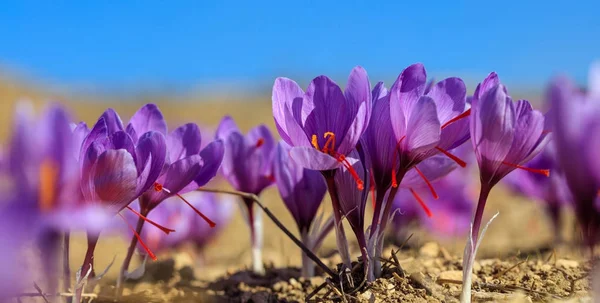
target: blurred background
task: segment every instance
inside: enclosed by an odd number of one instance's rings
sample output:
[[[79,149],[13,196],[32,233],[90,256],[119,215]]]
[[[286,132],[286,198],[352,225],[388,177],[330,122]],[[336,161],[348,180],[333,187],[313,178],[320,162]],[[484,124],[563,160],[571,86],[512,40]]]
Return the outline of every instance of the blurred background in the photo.
[[[304,88],[314,76],[326,74],[344,86],[349,71],[356,65],[365,66],[372,82],[383,81],[390,85],[405,66],[417,62],[425,63],[429,77],[439,80],[449,76],[460,76],[467,84],[470,92],[490,71],[496,71],[515,98],[527,98],[539,104],[548,78],[563,72],[585,87],[589,65],[600,56],[600,3],[596,1],[570,1],[567,6],[563,1],[436,1],[419,2],[381,1],[368,3],[364,1],[331,2],[315,1],[147,1],[117,2],[65,1],[53,2],[20,1],[2,4],[0,14],[0,135],[4,143],[8,133],[14,103],[21,98],[31,99],[38,105],[46,101],[57,101],[68,105],[76,119],[93,123],[106,107],[114,107],[126,121],[143,103],[157,103],[173,128],[186,122],[196,122],[205,127],[215,127],[224,114],[232,115],[244,131],[262,122],[275,131],[271,110],[271,87],[276,76],[293,78]],[[539,205],[498,190],[486,210],[486,217],[502,209],[503,214],[489,232],[488,239],[510,238],[518,249],[537,246],[552,239],[550,228]],[[236,214],[233,221],[210,248],[207,259],[227,265],[231,262],[250,262],[248,232],[240,215]],[[299,252],[270,222],[266,222],[266,258],[277,264],[297,264]],[[125,252],[124,241],[117,237],[104,237],[99,246],[107,252],[97,254],[98,267],[104,267],[116,255],[118,265]],[[284,208],[275,189],[271,188],[264,195],[265,201],[290,228],[294,229],[291,217]],[[496,253],[503,244],[500,240],[486,242],[489,254]],[[460,252],[463,241],[444,240]],[[73,269],[81,264],[81,258],[73,257]],[[83,242],[74,242],[76,249],[83,249]],[[335,244],[331,241],[323,249],[333,249]],[[522,233],[523,225],[531,232]]]

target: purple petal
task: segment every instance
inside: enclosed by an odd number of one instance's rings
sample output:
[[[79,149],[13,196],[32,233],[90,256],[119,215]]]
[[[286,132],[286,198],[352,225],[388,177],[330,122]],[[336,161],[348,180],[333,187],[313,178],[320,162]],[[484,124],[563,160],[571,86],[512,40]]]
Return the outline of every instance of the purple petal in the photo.
[[[435,101],[440,122],[443,125],[450,120],[461,114],[465,111],[466,99],[466,87],[463,81],[459,78],[447,78],[435,84],[427,95],[431,97]]]
[[[513,141],[514,134],[515,114],[512,101],[506,94],[504,87],[502,85],[498,85],[493,88],[485,92],[480,100],[473,105],[471,116],[471,137],[474,149],[477,157],[481,172],[486,178],[490,178],[497,170],[508,154]],[[486,179],[486,182],[491,181]]]
[[[300,230],[303,231],[308,230],[315,216],[327,189],[324,179],[320,173],[316,171],[305,169],[300,166],[290,158],[289,153],[290,147],[283,142],[278,145],[276,156],[274,163],[274,174],[277,186],[283,201],[295,220]]]
[[[420,97],[424,94],[427,78],[424,66],[420,63],[416,63],[403,70],[390,90],[390,103],[393,107],[391,109],[392,113],[401,112],[408,113],[412,112],[413,108],[417,103]]]
[[[327,154],[321,152],[313,148],[309,147],[293,147],[290,151],[290,155],[294,161],[295,161],[304,168],[321,171],[335,169],[343,165],[335,158]]]
[[[501,84],[498,76],[495,72],[491,72],[484,80],[484,81],[477,86],[474,93],[473,98],[476,100],[480,99],[483,95],[484,94],[489,90],[500,84]],[[506,94],[506,88],[502,88],[504,89]]]
[[[275,80],[272,93],[272,100],[273,114],[278,132],[284,141],[293,146],[298,141],[306,141],[306,136],[300,125],[300,121],[293,118],[291,110],[294,103],[301,105],[304,93],[297,83],[290,79],[281,77]]]
[[[77,148],[75,151],[76,159],[79,159],[80,150],[83,143],[83,142],[90,132],[90,130],[85,122],[79,122],[73,130],[73,135],[74,139],[73,139]]]
[[[251,129],[246,137],[250,146],[255,145],[261,150],[260,154],[262,157],[262,162],[266,165],[270,165],[276,145],[271,133],[269,129],[264,125],[260,125],[252,129]],[[268,168],[264,167],[260,170],[268,170]]]
[[[522,164],[530,155],[539,142],[538,142],[543,133],[545,124],[544,117],[540,112],[533,109],[528,101],[524,100],[518,100],[515,109],[517,121],[516,120],[512,146],[505,160],[510,163],[517,164]]]
[[[220,139],[224,141],[229,137],[231,133],[238,132],[236,133],[241,133],[238,127],[234,121],[230,116],[225,116],[221,121],[217,129],[215,138]]]
[[[412,154],[418,154],[434,148],[438,143],[440,139],[440,123],[437,117],[437,114],[435,102],[430,97],[422,96],[414,107],[410,115],[407,125],[408,132],[403,145],[406,146],[406,151]]]
[[[200,153],[201,146],[201,135],[200,130],[195,123],[189,123],[176,128],[167,138],[167,144],[170,162],[174,162],[185,157]]]
[[[124,131],[119,131],[112,133],[109,137],[109,145],[106,147],[109,149],[124,149],[129,152],[133,156],[134,162],[136,161],[135,148],[134,144],[131,137]]]
[[[108,129],[104,118],[100,117],[98,121],[95,124],[92,129],[85,138],[81,146],[81,151],[79,159],[83,159],[86,153],[93,142],[101,140],[106,140],[108,137]],[[82,160],[79,161],[82,162]]]
[[[132,155],[124,149],[118,150],[107,150],[99,156],[93,168],[90,180],[96,196],[105,205],[117,211],[123,208],[137,197],[136,186],[137,188],[137,170]]]
[[[336,136],[333,145],[337,149],[342,143],[350,126],[353,122],[360,123],[363,121],[356,121],[358,108],[352,104],[347,102],[345,97],[338,85],[326,76],[319,76],[312,81],[308,88],[304,97],[302,109],[303,113],[309,113],[306,118],[304,125],[305,133],[311,137],[316,136],[317,142],[320,148],[323,148],[327,140],[324,133],[332,133]],[[346,149],[350,142],[343,144]],[[364,116],[366,113],[366,107],[365,111],[360,114]]]
[[[134,142],[138,141],[138,137],[149,131],[154,131],[163,134],[165,137],[167,134],[167,126],[163,116],[161,112],[158,107],[154,104],[146,104],[137,111],[132,117],[129,122],[127,126],[127,133],[130,135]]]
[[[351,103],[353,107],[358,109],[354,118],[338,150],[341,154],[346,154],[356,147],[357,142],[367,128],[371,116],[372,104],[370,84],[366,71],[362,67],[358,66],[353,69],[349,77],[347,85],[344,92],[345,94],[346,102]]]
[[[199,187],[203,186],[215,177],[220,167],[223,160],[224,154],[224,146],[223,141],[217,140],[212,142],[200,152],[203,164],[200,171],[195,179],[195,185]]]
[[[124,130],[122,121],[121,119],[114,109],[110,108],[109,108],[102,114],[100,118],[102,119],[103,118],[106,124],[107,128],[108,134],[111,134],[117,131],[121,131]]]
[[[356,181],[352,175],[346,167],[341,167],[336,173],[334,177],[342,213],[353,228],[363,228],[364,220],[364,214],[368,192],[369,184],[368,169],[368,165],[361,161],[357,161],[353,164],[353,168],[360,179],[364,181],[365,183],[363,190],[358,189]],[[348,156],[357,159],[361,158],[358,152],[355,150]]]
[[[161,173],[166,159],[166,146],[164,136],[160,133],[151,131],[142,135],[139,139],[138,144],[136,147],[136,166],[139,174],[138,185],[138,195],[149,189],[154,183]]]
[[[158,192],[153,189],[148,190],[149,205],[147,206],[151,209],[170,196],[174,195],[176,193],[182,194],[182,190],[191,183],[192,183],[202,168],[202,158],[198,155],[193,155],[188,157],[178,160],[170,165],[165,174],[161,175],[156,181],[171,192],[171,195],[164,191]]]

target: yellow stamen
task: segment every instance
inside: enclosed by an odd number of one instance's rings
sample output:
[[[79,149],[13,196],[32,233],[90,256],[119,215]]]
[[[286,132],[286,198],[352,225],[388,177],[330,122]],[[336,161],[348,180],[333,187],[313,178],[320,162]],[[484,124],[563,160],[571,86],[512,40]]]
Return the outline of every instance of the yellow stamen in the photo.
[[[328,150],[333,151],[335,150],[335,134],[332,132],[325,132],[324,134],[324,138],[327,139],[323,148],[323,150],[324,152]]]
[[[54,161],[50,160],[45,160],[40,164],[39,179],[39,207],[42,212],[46,212],[51,210],[56,200],[56,193],[58,178],[58,165]]]
[[[318,143],[317,135],[313,134],[311,138],[311,143],[314,148],[318,150],[320,150]]]

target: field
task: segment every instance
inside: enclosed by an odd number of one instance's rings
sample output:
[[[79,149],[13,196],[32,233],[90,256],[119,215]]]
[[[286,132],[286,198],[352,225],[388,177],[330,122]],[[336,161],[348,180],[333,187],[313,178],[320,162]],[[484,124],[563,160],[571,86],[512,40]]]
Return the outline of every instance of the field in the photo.
[[[247,271],[251,262],[249,231],[238,209],[225,229],[200,253],[190,246],[158,255],[159,261],[149,262],[146,274],[140,281],[127,281],[121,302],[256,302],[301,301],[326,281],[320,276],[309,280],[299,279],[300,251],[266,216],[264,226],[265,233],[264,256],[268,273],[263,277],[255,277]],[[541,205],[510,193],[500,185],[492,193],[483,218],[488,218],[498,211],[500,215],[492,224],[482,244],[475,267],[474,292],[475,301],[526,302],[564,301],[589,302],[589,285],[587,277],[590,267],[586,255],[581,255],[575,243],[578,239],[574,218],[570,210],[565,211],[563,228],[564,242],[557,244],[553,242],[552,227]],[[465,244],[464,238],[437,238],[417,228],[401,232],[403,238],[413,235],[405,244],[400,236],[387,247],[384,255],[389,263],[387,275],[371,285],[343,294],[338,289],[326,284],[311,298],[316,301],[381,302],[457,302],[460,290],[462,250]],[[242,95],[225,97],[142,97],[124,101],[110,97],[97,97],[91,98],[50,92],[5,79],[0,82],[1,107],[0,112],[0,135],[3,141],[7,139],[15,99],[29,97],[38,104],[47,99],[57,100],[70,108],[76,118],[91,124],[106,107],[113,107],[126,120],[144,103],[157,103],[172,128],[184,122],[196,122],[200,125],[214,127],[225,114],[231,115],[244,131],[262,122],[276,133],[271,112],[271,102],[269,94],[247,98]],[[92,302],[114,302],[114,286],[118,270],[127,248],[126,239],[118,235],[102,235],[95,256],[96,268],[103,269],[114,261],[106,276],[92,289],[87,289]],[[296,232],[293,219],[284,206],[275,188],[271,187],[262,194],[261,199],[287,227]],[[86,249],[84,235],[78,233],[72,237],[70,267],[74,271],[80,266]],[[334,236],[331,233],[318,253],[332,269],[339,263]],[[34,269],[40,257],[39,252],[32,248],[29,267]],[[42,298],[21,298],[21,302],[43,302]],[[330,200],[325,200],[323,206],[326,213],[331,211]],[[353,242],[353,257],[359,256],[357,246]],[[220,183],[214,186],[228,188],[228,184]],[[27,292],[36,292],[32,286]]]

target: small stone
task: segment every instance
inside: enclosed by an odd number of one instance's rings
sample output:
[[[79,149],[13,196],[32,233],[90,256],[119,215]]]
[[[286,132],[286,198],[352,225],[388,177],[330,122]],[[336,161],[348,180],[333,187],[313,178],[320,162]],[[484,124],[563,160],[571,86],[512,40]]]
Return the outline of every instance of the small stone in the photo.
[[[296,279],[292,278],[289,281],[289,283],[293,288],[298,289],[302,289],[302,284],[297,281]]]
[[[173,255],[174,264],[174,268],[175,270],[179,270],[185,267],[189,267],[194,268],[195,264],[193,258],[188,253],[184,252],[180,252]]]
[[[438,277],[438,279],[449,280],[462,281],[463,274],[462,271],[457,270],[454,270],[450,271],[445,271],[440,273]]]
[[[438,244],[434,242],[428,242],[421,247],[419,251],[419,254],[424,257],[428,257],[433,258],[437,257],[440,253],[440,249]]]
[[[579,266],[579,262],[573,260],[560,259],[556,261],[556,265],[557,267],[570,268],[575,268]]]
[[[479,271],[482,269],[482,265],[477,261],[476,260],[473,264],[473,267],[474,271],[478,272]]]
[[[367,302],[371,299],[372,295],[371,291],[367,290],[360,295],[360,296],[362,299],[367,301]]]
[[[543,271],[548,271],[552,270],[552,266],[549,264],[545,264],[541,265],[540,269]]]
[[[389,290],[393,290],[395,289],[395,285],[391,283],[387,283],[386,285],[386,289]]]
[[[273,290],[276,292],[282,292],[284,289],[285,291],[286,283],[284,282],[278,282],[273,285]]]

